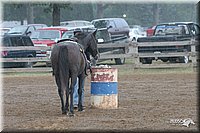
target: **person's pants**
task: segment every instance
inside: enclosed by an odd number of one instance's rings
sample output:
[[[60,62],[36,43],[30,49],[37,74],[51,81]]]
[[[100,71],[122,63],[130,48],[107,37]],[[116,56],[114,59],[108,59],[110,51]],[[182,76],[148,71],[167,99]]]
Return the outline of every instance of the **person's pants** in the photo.
[[[74,105],[78,105],[78,81],[79,83],[78,77],[76,83],[74,87],[73,99],[73,103]],[[84,81],[82,87],[81,85],[82,93],[82,105],[84,105]]]

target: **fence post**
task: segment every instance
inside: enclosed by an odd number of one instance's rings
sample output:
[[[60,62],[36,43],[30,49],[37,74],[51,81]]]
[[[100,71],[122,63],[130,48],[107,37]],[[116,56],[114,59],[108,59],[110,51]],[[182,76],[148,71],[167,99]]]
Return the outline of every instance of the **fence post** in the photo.
[[[197,61],[196,48],[196,44],[197,46],[195,39],[191,39],[191,43],[190,41],[191,47],[191,57],[193,70],[196,71],[197,65]]]
[[[135,40],[132,44],[132,51],[131,51],[133,55],[133,62],[134,60],[133,64],[134,68],[138,67],[140,62],[139,59],[138,46],[138,44]]]

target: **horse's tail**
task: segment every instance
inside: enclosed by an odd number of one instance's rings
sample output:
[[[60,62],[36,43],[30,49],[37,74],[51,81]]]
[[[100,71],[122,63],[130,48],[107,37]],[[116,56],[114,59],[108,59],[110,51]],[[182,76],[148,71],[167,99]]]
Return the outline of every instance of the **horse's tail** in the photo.
[[[65,46],[61,46],[59,50],[58,66],[59,75],[61,75],[62,74],[64,79],[65,77],[66,79],[67,75],[69,75],[69,67],[68,52],[68,48]]]
[[[52,67],[53,70],[52,75],[57,75],[58,73],[58,65],[59,55],[59,51],[60,47],[57,45],[55,45],[52,50],[51,55],[51,59],[50,57],[51,61]]]

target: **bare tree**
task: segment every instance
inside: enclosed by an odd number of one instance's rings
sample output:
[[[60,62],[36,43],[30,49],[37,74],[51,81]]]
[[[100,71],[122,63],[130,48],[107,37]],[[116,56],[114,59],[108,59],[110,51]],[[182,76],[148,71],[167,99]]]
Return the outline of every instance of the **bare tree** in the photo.
[[[159,22],[159,8],[158,4],[153,4],[153,10],[152,8],[154,19],[154,25],[157,25]]]
[[[27,4],[26,8],[27,6],[27,23],[29,24],[33,24],[34,22],[34,5],[33,7],[30,3],[28,4]]]
[[[103,18],[103,14],[105,9],[108,8],[109,5],[104,3],[97,3],[96,7],[97,5],[97,13],[96,14],[97,18]]]
[[[48,4],[44,4],[42,5],[47,6],[44,10],[46,13],[51,12],[52,14],[52,19],[53,17],[52,24],[54,26],[59,26],[60,24],[60,9],[63,8],[70,8],[70,4],[66,4],[54,3],[50,3]]]
[[[58,4],[53,4],[52,6],[53,10],[52,14],[53,20],[53,26],[59,26],[60,24],[60,8]]]
[[[200,24],[200,15],[199,17],[200,11],[200,2],[198,2],[196,6],[197,13],[196,11],[197,17],[197,23]]]

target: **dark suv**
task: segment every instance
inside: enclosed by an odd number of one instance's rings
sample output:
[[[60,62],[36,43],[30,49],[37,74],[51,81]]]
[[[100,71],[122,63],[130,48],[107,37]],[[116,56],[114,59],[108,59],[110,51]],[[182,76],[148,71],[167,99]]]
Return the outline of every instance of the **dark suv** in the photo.
[[[27,46],[34,46],[29,36],[19,35],[4,35],[2,38],[2,43],[3,47],[10,47]],[[36,51],[34,50],[17,50],[7,51],[3,50],[2,52],[1,50],[1,57],[4,58],[23,58],[36,57]],[[7,68],[10,67],[29,67],[33,65],[35,63],[27,62],[3,62],[3,67]]]
[[[95,27],[95,28],[99,29],[104,28],[108,28],[108,32],[110,33],[112,38],[116,38],[118,37],[125,36],[129,37],[129,26],[127,22],[122,18],[103,18],[101,19],[96,19],[92,21],[92,23]]]

